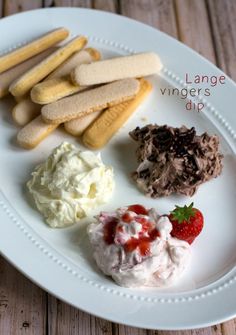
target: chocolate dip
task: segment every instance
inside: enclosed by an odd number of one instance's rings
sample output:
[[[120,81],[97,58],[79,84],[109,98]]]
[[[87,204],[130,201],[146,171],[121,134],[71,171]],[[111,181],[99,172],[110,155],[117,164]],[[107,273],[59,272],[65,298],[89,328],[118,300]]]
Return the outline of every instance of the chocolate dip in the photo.
[[[201,135],[197,135],[194,126],[190,129],[184,126],[177,128],[166,126],[151,125],[151,124],[141,128],[138,127],[130,133],[131,138],[138,142],[139,146],[136,152],[139,165],[135,172],[132,175],[138,186],[148,196],[155,198],[163,196],[167,196],[174,193],[192,196],[201,184],[220,175],[222,168],[222,160],[223,156],[219,151],[219,140],[216,135],[210,136],[206,132]]]

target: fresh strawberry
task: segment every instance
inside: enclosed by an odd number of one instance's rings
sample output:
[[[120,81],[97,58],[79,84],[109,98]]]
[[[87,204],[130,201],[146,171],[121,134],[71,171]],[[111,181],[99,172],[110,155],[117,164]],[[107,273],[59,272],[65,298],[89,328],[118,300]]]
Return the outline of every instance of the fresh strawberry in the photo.
[[[197,209],[193,207],[193,203],[192,203],[188,206],[181,207],[177,206],[171,213],[170,211],[169,220],[171,221],[173,228],[171,232],[171,235],[179,239],[187,241],[190,245],[194,240],[198,235],[199,235],[203,228],[204,223],[204,219],[202,213]]]

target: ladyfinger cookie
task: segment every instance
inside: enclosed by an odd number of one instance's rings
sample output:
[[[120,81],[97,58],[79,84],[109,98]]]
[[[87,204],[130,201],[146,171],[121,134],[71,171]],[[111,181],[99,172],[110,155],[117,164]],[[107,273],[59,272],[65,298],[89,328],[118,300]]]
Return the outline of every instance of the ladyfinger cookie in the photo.
[[[0,74],[0,98],[8,94],[9,92],[9,87],[11,83],[28,70],[37,64],[57,49],[55,48],[50,48],[33,57],[27,60],[20,64],[19,64],[12,68]]]
[[[86,48],[86,49],[79,51],[75,53],[71,56],[47,77],[47,80],[62,77],[69,75],[74,68],[79,65],[84,64],[90,63],[90,62],[99,60],[101,57],[101,55],[99,51],[93,48]]]
[[[58,84],[57,88],[60,95],[61,82],[67,79],[57,79],[63,74],[68,74],[71,70],[71,66],[74,65],[74,60],[78,65],[79,61],[81,63],[96,60],[100,57],[100,53],[96,49],[88,48],[76,53],[70,57],[67,61],[61,64],[52,74],[53,79],[44,81],[41,83],[47,83],[46,87],[50,90],[49,87],[49,82],[53,81],[53,83],[57,82]],[[17,104],[13,109],[12,113],[13,119],[17,125],[22,126],[26,125],[28,123],[32,120],[40,113],[41,107],[40,105],[35,103],[28,97],[24,97],[20,96],[21,97],[15,97],[16,100],[19,100]],[[73,85],[73,90],[75,89]],[[54,92],[55,94],[55,89]]]
[[[73,94],[83,90],[87,87],[83,86],[78,86],[72,84],[69,78],[70,77],[64,77],[60,78],[50,79],[38,84],[33,87],[30,94],[31,96],[32,101],[38,104],[48,104],[58,100],[62,98]]]
[[[75,38],[69,42],[64,46],[63,46],[56,51],[31,69],[26,72],[22,76],[12,83],[9,89],[13,96],[20,96],[25,94],[36,84],[44,78],[61,64],[69,57],[75,52],[83,48],[87,41],[85,37],[81,36]]]
[[[129,56],[115,58],[106,60],[102,60],[98,62],[89,64],[84,64],[77,67],[72,71],[71,76],[74,83],[82,86],[86,86],[99,84],[106,83],[126,78],[137,78],[153,74],[158,73],[162,67],[161,61],[158,56],[154,53],[142,53]]]
[[[127,120],[142,102],[151,91],[152,87],[151,83],[144,79],[140,79],[140,89],[136,97],[131,100],[109,108],[104,111],[87,129],[84,133],[82,139],[83,143],[88,147],[92,149],[98,149],[104,146],[118,130]]]
[[[49,124],[44,123],[42,119],[41,115],[39,115],[33,120],[20,130],[17,135],[17,141],[20,146],[26,149],[32,149],[35,147],[45,138],[55,129],[56,129],[57,125]]]
[[[88,63],[98,59],[100,57],[100,53],[94,49],[85,49],[73,55],[65,62],[50,75],[47,79],[40,83],[34,86],[31,91],[31,98],[35,103],[42,104],[46,104],[51,103],[60,99],[64,97],[68,96],[85,89],[87,87],[80,87],[82,86],[72,84],[69,75],[71,71],[75,66],[75,64],[79,64]],[[90,53],[90,50],[94,50],[95,51]]]
[[[18,103],[30,97],[28,96],[30,95],[25,94],[27,95],[16,97],[14,97],[14,100]]]
[[[95,111],[103,109],[133,98],[138,92],[140,84],[138,80],[133,78],[118,81],[105,85],[80,93],[74,95],[70,97],[64,98],[56,102],[43,106],[41,111],[44,121],[50,123],[57,124],[72,120],[78,118],[82,117]]]
[[[91,113],[83,117],[66,122],[65,122],[64,126],[66,131],[74,136],[80,136],[88,127],[102,112],[103,111],[98,111]]]
[[[64,28],[58,28],[42,36],[34,41],[14,50],[0,57],[0,73],[7,70],[12,67],[36,55],[54,45],[63,40],[69,36],[69,31]]]
[[[16,104],[12,111],[12,115],[13,119],[17,125],[22,126],[24,126],[31,121],[37,116],[40,114],[41,106],[36,104],[35,104],[29,97],[22,100]]]

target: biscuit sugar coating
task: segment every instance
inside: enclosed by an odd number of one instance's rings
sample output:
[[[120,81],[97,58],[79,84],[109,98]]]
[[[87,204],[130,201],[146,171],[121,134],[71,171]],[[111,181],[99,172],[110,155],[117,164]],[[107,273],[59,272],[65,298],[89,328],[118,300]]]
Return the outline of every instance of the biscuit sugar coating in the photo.
[[[80,118],[75,119],[64,123],[65,130],[69,133],[74,136],[80,136],[99,116],[102,112],[103,111],[98,111],[91,113]]]
[[[57,128],[57,125],[50,125],[45,123],[42,119],[41,115],[37,117],[20,130],[17,135],[17,141],[20,146],[26,149],[32,149],[35,147],[45,138],[53,131]]]
[[[57,124],[72,120],[77,118],[82,117],[95,111],[103,109],[119,103],[133,98],[138,92],[140,85],[139,80],[133,79],[126,79],[118,81],[105,85],[80,93],[74,95],[70,97],[64,98],[56,102],[43,106],[42,111],[41,109],[42,116],[45,122]]]
[[[100,57],[100,53],[95,49],[91,48],[87,48],[87,49],[77,52],[62,64],[42,82],[34,86],[31,91],[31,98],[35,103],[42,104],[46,104],[51,103],[65,97],[81,91],[87,87],[75,85],[71,82],[69,74],[74,67],[79,64],[90,63],[96,60]]]
[[[0,74],[0,98],[3,97],[9,93],[9,87],[12,83],[14,81],[24,73],[44,59],[56,50],[57,49],[52,47],[29,59],[7,70]]]
[[[83,135],[83,143],[88,147],[94,149],[98,149],[106,145],[107,143],[112,137],[128,119],[135,111],[151,91],[152,87],[151,83],[144,79],[140,79],[140,89],[136,97],[128,101],[119,104],[109,108],[102,113],[101,116],[96,119],[88,128]]]
[[[65,45],[60,48],[52,54],[31,69],[26,72],[22,76],[12,83],[9,89],[13,96],[21,96],[27,94],[31,89],[36,84],[43,79],[53,71],[67,59],[75,52],[82,49],[87,42],[87,38],[80,36],[73,39]]]
[[[12,117],[15,123],[19,126],[24,126],[35,118],[40,114],[41,106],[36,104],[29,99],[31,98],[28,97],[18,102],[15,106],[12,111]]]
[[[68,29],[62,28],[58,28],[25,45],[14,50],[0,57],[0,73],[5,71],[22,62],[34,56],[47,49],[68,37],[69,33]]]
[[[93,64],[85,64],[77,67],[72,71],[71,76],[73,82],[83,86],[84,85],[86,86],[100,84],[111,82],[117,80],[128,78],[138,78],[158,73],[162,69],[162,64],[158,56],[154,53],[141,53],[143,54],[138,54],[99,61]]]

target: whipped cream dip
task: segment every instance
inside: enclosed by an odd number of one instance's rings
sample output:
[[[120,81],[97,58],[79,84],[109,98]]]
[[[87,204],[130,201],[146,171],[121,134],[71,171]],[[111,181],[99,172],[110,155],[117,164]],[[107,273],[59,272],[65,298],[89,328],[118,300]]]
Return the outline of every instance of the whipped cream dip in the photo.
[[[75,223],[89,213],[93,209],[102,204],[108,202],[112,195],[114,187],[114,176],[112,167],[103,164],[100,154],[89,151],[82,151],[73,145],[64,141],[61,145],[55,148],[45,162],[37,166],[32,174],[32,179],[28,181],[27,186],[34,199],[36,206],[45,218],[47,223],[52,227],[64,227]]]

